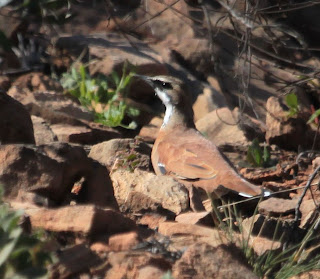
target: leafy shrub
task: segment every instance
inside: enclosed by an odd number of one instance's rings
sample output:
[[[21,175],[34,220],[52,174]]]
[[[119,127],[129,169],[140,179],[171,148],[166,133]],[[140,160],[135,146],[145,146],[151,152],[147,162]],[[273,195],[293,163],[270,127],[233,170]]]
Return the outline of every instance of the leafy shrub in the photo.
[[[123,123],[123,122],[126,117],[133,118],[139,115],[139,110],[129,106],[126,101],[126,95],[132,79],[133,73],[126,74],[126,63],[123,68],[123,73],[121,77],[114,71],[109,78],[103,75],[95,77],[91,77],[87,72],[84,65],[80,65],[78,70],[74,67],[72,67],[70,72],[65,73],[62,75],[61,84],[65,88],[66,92],[72,95],[78,99],[82,105],[86,107],[90,111],[94,113],[95,121],[110,127],[120,126],[129,129],[135,129],[137,125],[133,120],[127,125]]]
[[[0,186],[0,278],[6,279],[21,278],[46,278],[47,271],[46,267],[52,260],[51,255],[43,250],[43,243],[41,240],[41,233],[30,235],[25,234],[19,224],[19,222],[23,214],[23,211],[12,211],[2,200],[3,189]]]

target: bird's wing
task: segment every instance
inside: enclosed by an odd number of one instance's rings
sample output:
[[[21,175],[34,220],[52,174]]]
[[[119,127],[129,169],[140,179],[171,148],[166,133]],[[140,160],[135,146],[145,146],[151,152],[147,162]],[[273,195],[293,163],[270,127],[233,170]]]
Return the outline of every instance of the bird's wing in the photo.
[[[165,142],[161,142],[158,146],[158,152],[159,156],[158,165],[162,173],[165,173],[173,175],[180,179],[188,179],[192,180],[197,179],[212,179],[217,175],[217,171],[211,166],[206,161],[199,153],[195,152],[195,146],[188,144],[181,145],[176,145],[173,143]]]

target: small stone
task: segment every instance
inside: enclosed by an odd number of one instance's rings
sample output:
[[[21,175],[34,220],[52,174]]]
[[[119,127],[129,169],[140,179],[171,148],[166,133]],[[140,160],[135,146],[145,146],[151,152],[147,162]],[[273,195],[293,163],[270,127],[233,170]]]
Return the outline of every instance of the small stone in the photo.
[[[309,200],[303,200],[300,207],[301,217],[300,227],[302,228],[306,228],[315,222],[317,217],[318,217],[319,213],[318,209],[313,199]]]
[[[158,228],[159,233],[160,233],[166,236],[183,235],[191,235],[198,236],[211,237],[215,236],[219,237],[219,233],[218,230],[198,225],[188,224],[173,222],[163,222],[159,224],[159,230]]]
[[[261,202],[258,207],[259,207],[259,213],[266,215],[270,214],[273,215],[286,215],[294,212],[298,201],[296,200],[284,199],[272,197],[268,199]]]
[[[213,225],[213,221],[212,217],[211,212],[203,211],[205,212],[191,212],[183,213],[177,216],[175,219],[176,222],[186,224],[194,224],[211,226]]]
[[[133,231],[133,232],[124,233],[113,235],[109,238],[109,244],[110,250],[115,251],[120,251],[129,250],[131,249],[139,243],[139,237],[137,232]]]
[[[159,214],[153,213],[147,213],[143,215],[139,221],[139,224],[142,225],[146,225],[151,229],[156,230],[154,229],[158,229],[160,223],[165,222],[167,219],[167,217]]]
[[[32,72],[33,73],[28,73],[21,76],[14,81],[13,86],[16,86],[22,88],[28,88],[32,91],[53,91],[62,92],[63,88],[59,82],[54,80],[48,76],[42,73]]]
[[[53,132],[49,125],[43,118],[32,115],[31,117],[34,129],[34,133],[36,145],[48,144],[53,142],[58,141],[58,139],[56,135]]]

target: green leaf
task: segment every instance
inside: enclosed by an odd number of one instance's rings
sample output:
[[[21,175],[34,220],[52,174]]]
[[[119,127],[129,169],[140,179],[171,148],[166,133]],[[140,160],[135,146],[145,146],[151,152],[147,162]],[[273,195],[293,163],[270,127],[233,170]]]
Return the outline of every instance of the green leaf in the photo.
[[[320,109],[317,110],[312,114],[307,123],[309,124],[315,121],[315,119],[319,117],[320,115]]]
[[[79,69],[80,77],[81,75],[81,80],[84,81],[86,80],[86,71],[84,66],[82,65],[80,65]]]
[[[298,99],[295,93],[291,93],[286,95],[285,100],[286,103],[289,108],[289,112],[288,116],[291,117],[296,116],[298,113],[299,112]]]
[[[120,78],[118,74],[114,71],[111,73],[111,75],[116,86],[117,88],[120,83]]]
[[[298,106],[298,99],[295,93],[289,93],[291,94],[287,94],[285,98],[286,104],[291,108],[297,108]]]
[[[253,165],[253,166],[260,167],[263,165],[263,156],[261,148],[257,139],[254,139],[248,149],[247,155],[247,159],[249,163]]]
[[[16,228],[12,230],[10,234],[10,238],[4,239],[5,241],[5,243],[1,242],[4,240],[1,241],[0,258],[0,266],[4,264],[7,260],[14,249],[19,238],[22,232],[22,230],[20,227],[16,227]]]

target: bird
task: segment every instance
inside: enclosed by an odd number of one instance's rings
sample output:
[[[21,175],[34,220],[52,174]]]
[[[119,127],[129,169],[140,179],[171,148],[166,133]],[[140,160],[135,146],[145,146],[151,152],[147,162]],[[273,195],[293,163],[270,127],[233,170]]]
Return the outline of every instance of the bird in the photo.
[[[166,108],[162,125],[153,146],[151,154],[151,160],[154,170],[157,175],[168,175],[188,186],[191,185],[208,193],[212,193],[217,199],[230,192],[232,192],[244,197],[262,196],[266,197],[270,195],[270,192],[249,182],[237,173],[236,169],[222,152],[218,148],[214,143],[206,138],[196,129],[194,121],[194,114],[191,101],[187,93],[187,91],[182,81],[174,77],[161,75],[157,76],[150,76],[136,75],[150,85],[153,89],[156,95],[162,102]]]

